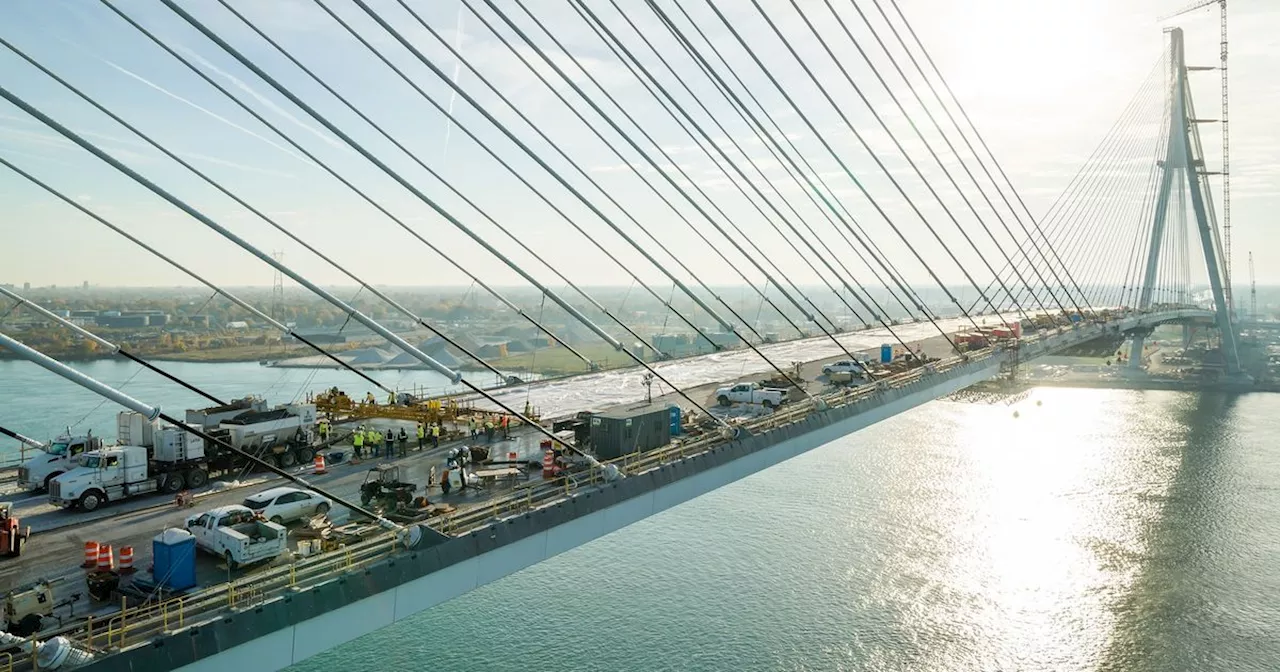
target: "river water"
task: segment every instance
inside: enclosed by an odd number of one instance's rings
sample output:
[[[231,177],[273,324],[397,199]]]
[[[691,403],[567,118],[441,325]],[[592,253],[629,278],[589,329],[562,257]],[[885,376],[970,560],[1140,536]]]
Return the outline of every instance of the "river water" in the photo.
[[[1280,670],[1280,450],[1280,395],[1043,389],[1013,407],[941,401],[916,409],[299,664],[291,672],[407,670],[454,671],[855,670]],[[115,411],[27,364],[0,363],[0,423],[40,436],[87,415],[86,424],[110,426]],[[170,365],[171,369],[220,394],[261,393],[274,402],[329,385],[350,385],[350,374],[270,369],[248,365]],[[131,380],[125,390],[175,410],[195,403],[146,372]],[[135,367],[98,361],[81,368],[114,384],[127,379]],[[420,384],[442,384],[423,371]]]

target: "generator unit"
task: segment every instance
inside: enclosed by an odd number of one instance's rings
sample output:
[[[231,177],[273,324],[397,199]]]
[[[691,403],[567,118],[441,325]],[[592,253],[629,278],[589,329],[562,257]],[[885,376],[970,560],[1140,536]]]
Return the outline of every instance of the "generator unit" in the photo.
[[[590,421],[590,444],[598,459],[609,460],[639,451],[646,451],[667,445],[671,440],[672,415],[669,404],[654,404],[643,403],[636,405],[624,406],[593,414]]]

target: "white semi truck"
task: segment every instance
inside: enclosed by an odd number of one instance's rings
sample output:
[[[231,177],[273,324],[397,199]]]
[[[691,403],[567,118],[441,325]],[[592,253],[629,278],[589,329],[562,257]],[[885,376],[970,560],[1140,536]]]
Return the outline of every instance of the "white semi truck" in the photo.
[[[101,439],[90,432],[81,436],[72,436],[68,427],[67,432],[47,444],[36,444],[32,446],[41,449],[18,468],[18,486],[25,490],[47,490],[49,482],[54,478],[75,466],[75,458],[84,452],[101,448],[103,444]]]
[[[77,466],[51,480],[49,484],[49,503],[67,508],[77,506],[86,511],[94,511],[105,503],[158,492],[177,493],[188,483],[193,487],[199,487],[207,481],[203,439],[173,427],[166,427],[155,432],[154,447],[134,446],[114,446],[86,452],[79,456]]]
[[[94,510],[104,503],[157,492],[171,495],[186,489],[201,488],[212,477],[238,474],[250,467],[243,455],[214,444],[208,445],[198,436],[175,427],[160,425],[135,412],[125,411],[118,414],[118,439],[121,445],[84,452],[77,459],[77,467],[49,480],[49,501],[56,505]],[[187,412],[188,423],[240,450],[283,467],[311,460],[314,451],[312,441],[316,412],[312,404],[290,404],[267,410],[259,400],[242,400],[229,406]]]

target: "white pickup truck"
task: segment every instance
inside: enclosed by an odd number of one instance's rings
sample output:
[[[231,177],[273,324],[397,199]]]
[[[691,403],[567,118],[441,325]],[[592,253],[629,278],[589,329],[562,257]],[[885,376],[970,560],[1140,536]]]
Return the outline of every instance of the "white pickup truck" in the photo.
[[[229,568],[234,569],[240,566],[272,559],[287,551],[287,531],[282,525],[257,518],[252,510],[240,505],[230,505],[212,509],[204,513],[188,517],[185,528],[195,537],[197,546],[225,560]]]
[[[715,396],[719,405],[724,406],[741,403],[759,404],[767,408],[777,407],[787,401],[788,393],[786,389],[765,388],[756,383],[741,383],[728,387],[723,387],[716,390]]]

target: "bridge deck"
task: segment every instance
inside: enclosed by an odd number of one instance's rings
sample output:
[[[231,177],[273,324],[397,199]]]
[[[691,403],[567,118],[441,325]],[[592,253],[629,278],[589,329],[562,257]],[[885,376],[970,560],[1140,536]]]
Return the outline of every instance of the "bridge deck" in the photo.
[[[520,521],[543,521],[526,532],[537,535],[589,514],[599,513],[615,505],[756,453],[763,454],[784,441],[806,436],[804,451],[892,414],[994,375],[1007,353],[989,349],[964,358],[954,357],[892,378],[880,384],[825,394],[744,424],[753,437],[729,443],[715,435],[614,461],[630,479],[605,485],[596,470],[577,474],[567,481],[535,482],[513,490],[492,492],[449,515],[428,521],[439,537],[430,539],[433,562],[444,563],[403,574],[389,585],[378,585],[372,595],[463,561],[473,560],[502,545],[477,544],[477,529],[497,530]],[[334,553],[257,571],[185,597],[179,601],[132,611],[105,625],[99,620],[96,632],[86,622],[66,627],[78,642],[100,653],[127,650],[127,655],[111,655],[93,666],[97,669],[125,669],[117,666],[143,664],[148,669],[169,669],[194,661],[186,655],[208,656],[235,646],[221,637],[194,648],[183,647],[183,659],[152,659],[158,649],[136,646],[149,638],[181,630],[194,637],[201,623],[216,624],[219,613],[245,604],[262,605],[329,584],[352,572],[369,571],[406,555],[387,533]],[[1127,328],[1126,324],[1174,319],[1177,315],[1133,316],[1118,324],[1049,332],[1024,339],[1022,357],[1028,358],[1097,337],[1105,330]],[[743,461],[734,468],[738,478],[797,454],[793,451],[778,459]],[[337,487],[357,488],[364,469],[329,475]],[[63,535],[63,551],[78,561],[78,541],[87,538],[83,530]],[[462,540],[475,552],[454,556],[450,562],[438,555]],[[311,611],[279,623],[277,627],[292,627],[319,612]],[[246,643],[272,630],[259,629],[236,638],[235,644]],[[429,461],[414,455],[407,460],[420,472]],[[410,471],[409,480],[425,481],[425,474]],[[521,460],[529,454],[529,443],[522,443]],[[667,506],[704,492],[693,491]],[[907,396],[912,404],[893,410]],[[340,609],[348,601],[344,598],[330,607]],[[157,531],[154,525],[144,533],[147,539]],[[420,549],[407,554],[417,559],[424,552]],[[75,539],[74,551],[64,544]],[[649,490],[640,489],[639,483],[649,483]],[[52,540],[42,535],[41,544]]]

